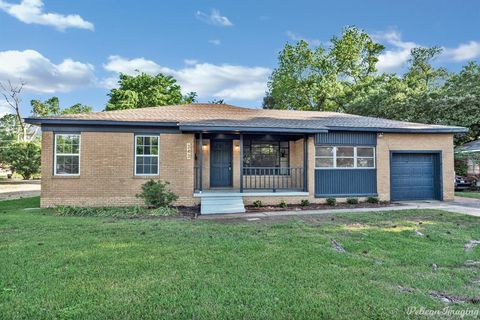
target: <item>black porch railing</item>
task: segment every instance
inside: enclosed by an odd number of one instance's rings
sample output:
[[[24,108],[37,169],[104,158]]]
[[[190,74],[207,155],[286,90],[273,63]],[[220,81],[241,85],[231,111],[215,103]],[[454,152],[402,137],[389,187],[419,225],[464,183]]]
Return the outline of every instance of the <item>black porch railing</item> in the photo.
[[[302,191],[304,188],[304,171],[302,167],[243,167],[243,189],[262,190],[271,190],[275,192],[278,190],[283,190]]]

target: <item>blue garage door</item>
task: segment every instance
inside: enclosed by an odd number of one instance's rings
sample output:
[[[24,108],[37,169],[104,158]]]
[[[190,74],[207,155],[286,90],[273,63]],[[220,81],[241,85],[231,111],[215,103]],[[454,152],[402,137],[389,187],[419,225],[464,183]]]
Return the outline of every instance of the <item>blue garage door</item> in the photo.
[[[436,199],[440,200],[440,193],[439,154],[431,153],[392,153],[391,166],[391,200],[427,200]]]

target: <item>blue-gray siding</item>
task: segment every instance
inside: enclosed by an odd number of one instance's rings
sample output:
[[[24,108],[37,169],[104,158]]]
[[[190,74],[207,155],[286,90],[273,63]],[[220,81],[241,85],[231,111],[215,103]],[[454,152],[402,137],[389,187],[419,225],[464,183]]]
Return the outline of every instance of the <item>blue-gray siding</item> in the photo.
[[[315,169],[315,197],[368,196],[377,194],[376,173],[376,169]],[[315,135],[315,145],[325,145],[340,146],[344,145],[351,146],[376,146],[377,138],[376,132],[337,131],[331,131],[327,133],[319,133]]]
[[[345,131],[331,131],[327,133],[317,133],[315,136],[315,144],[320,145],[346,145],[355,146],[359,145],[366,146],[376,146],[376,142],[377,136],[375,132],[357,132],[353,131],[349,132]]]
[[[376,175],[376,169],[317,169],[315,172],[315,196],[317,197],[366,196],[373,196],[377,194]]]

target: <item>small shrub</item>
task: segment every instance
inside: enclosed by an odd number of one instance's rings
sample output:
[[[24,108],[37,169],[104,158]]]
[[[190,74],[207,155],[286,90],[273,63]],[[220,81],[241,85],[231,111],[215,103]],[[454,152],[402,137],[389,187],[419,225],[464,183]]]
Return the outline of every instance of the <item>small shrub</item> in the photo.
[[[379,202],[379,199],[380,198],[371,196],[367,198],[367,203],[376,204],[380,203]]]
[[[283,200],[281,200],[279,204],[279,207],[282,208],[286,208],[287,207],[287,203]]]
[[[310,205],[310,201],[308,199],[304,199],[302,200],[301,201],[301,206],[306,207],[304,206],[308,206]]]
[[[358,204],[359,200],[358,202],[358,198],[348,198],[347,197],[346,202],[349,204],[353,205]]]
[[[143,198],[145,203],[148,207],[153,208],[167,207],[171,205],[175,201],[178,199],[178,195],[177,195],[168,189],[169,182],[165,181],[158,181],[150,180],[143,184],[141,188],[142,192],[136,195],[138,198]]]
[[[257,208],[259,208],[263,206],[262,201],[260,200],[255,200],[253,203],[253,205]]]
[[[336,198],[327,198],[326,201],[326,203],[330,206],[336,206]]]

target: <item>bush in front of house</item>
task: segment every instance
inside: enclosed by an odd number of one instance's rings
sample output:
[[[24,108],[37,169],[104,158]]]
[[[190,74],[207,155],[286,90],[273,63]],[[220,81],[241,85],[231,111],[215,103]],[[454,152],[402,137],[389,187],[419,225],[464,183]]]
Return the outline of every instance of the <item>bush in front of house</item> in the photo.
[[[171,207],[162,207],[153,209],[149,209],[142,207],[138,206],[128,207],[88,207],[66,206],[57,206],[55,209],[55,214],[61,216],[95,217],[127,217],[150,216],[173,216],[178,214],[178,209]]]
[[[263,206],[263,204],[261,200],[255,200],[253,203],[253,205],[257,208],[259,208]]]
[[[326,201],[327,205],[332,206],[336,206],[336,198],[327,198]]]
[[[287,204],[285,200],[281,200],[278,206],[281,208],[287,208]]]
[[[172,203],[178,199],[178,195],[177,195],[168,188],[170,182],[164,181],[160,181],[150,180],[145,183],[141,186],[142,191],[138,194],[136,196],[143,199],[148,208],[152,208],[169,207]]]
[[[367,198],[367,203],[376,204],[380,203],[379,202],[379,199],[380,198],[371,196]]]
[[[310,205],[310,201],[307,199],[303,199],[302,201],[301,199],[300,205],[303,207],[308,206]]]
[[[346,201],[349,204],[354,205],[359,203],[358,198],[347,198]]]

